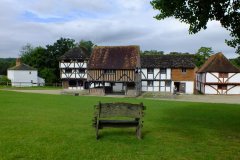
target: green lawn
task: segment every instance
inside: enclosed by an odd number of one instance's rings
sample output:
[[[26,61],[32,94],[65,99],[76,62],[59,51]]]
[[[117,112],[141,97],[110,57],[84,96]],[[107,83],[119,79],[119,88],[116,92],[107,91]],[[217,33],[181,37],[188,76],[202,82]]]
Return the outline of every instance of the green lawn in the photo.
[[[0,160],[11,159],[50,159],[48,160],[57,159],[61,160],[66,159],[84,159],[113,160],[117,159],[124,160],[128,159],[131,160],[151,159],[156,160],[162,159],[179,160],[190,160],[194,159],[211,160],[215,159],[220,160],[240,160],[240,105],[224,104],[214,104],[185,102],[163,101],[128,98],[85,97],[59,95],[46,95],[21,93],[6,91],[0,91]],[[103,102],[112,102],[116,101],[137,103],[143,102],[147,108],[144,120],[143,133],[143,140],[138,140],[135,136],[134,129],[104,129],[100,131],[101,138],[97,141],[95,138],[95,131],[92,127],[93,107],[100,100]]]

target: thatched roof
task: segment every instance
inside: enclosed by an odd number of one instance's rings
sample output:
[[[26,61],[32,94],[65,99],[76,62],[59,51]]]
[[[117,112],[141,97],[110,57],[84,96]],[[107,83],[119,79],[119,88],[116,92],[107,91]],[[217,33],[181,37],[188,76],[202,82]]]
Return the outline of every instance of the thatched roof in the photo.
[[[83,60],[88,59],[88,57],[86,53],[82,48],[77,47],[72,49],[71,49],[65,53],[65,54],[60,57],[60,60]]]
[[[138,67],[140,67],[140,56],[139,52],[140,52],[139,46],[98,46],[94,48],[88,64],[88,69],[134,69]]]
[[[192,55],[145,55],[141,56],[141,67],[144,68],[195,68],[194,60],[194,56]]]
[[[198,73],[207,72],[214,72],[231,73],[239,73],[240,71],[240,69],[236,67],[232,64],[231,63],[222,53],[218,53],[214,55],[213,55],[202,65],[198,71]]]

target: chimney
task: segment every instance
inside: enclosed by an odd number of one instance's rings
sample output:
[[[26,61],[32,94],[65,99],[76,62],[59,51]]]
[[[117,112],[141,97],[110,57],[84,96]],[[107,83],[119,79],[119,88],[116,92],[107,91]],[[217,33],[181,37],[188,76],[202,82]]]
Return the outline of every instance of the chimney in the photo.
[[[18,58],[16,60],[16,66],[19,66],[21,64],[21,60],[22,59]]]

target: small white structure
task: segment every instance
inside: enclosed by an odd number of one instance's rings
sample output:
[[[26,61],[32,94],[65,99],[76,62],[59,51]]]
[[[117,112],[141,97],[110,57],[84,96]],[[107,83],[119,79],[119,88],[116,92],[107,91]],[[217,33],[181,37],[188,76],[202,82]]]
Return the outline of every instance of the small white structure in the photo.
[[[12,86],[18,87],[22,87],[39,86],[43,86],[45,83],[44,79],[38,77],[38,73],[37,69],[36,69],[25,64],[21,63],[20,59],[18,58],[16,61],[16,66],[8,69],[7,74],[8,79],[12,80],[11,81]]]
[[[86,68],[87,68],[88,57],[84,50],[80,48],[73,48],[60,57],[59,65],[60,71],[60,75],[62,82],[64,88],[67,89],[81,90],[86,89],[88,88],[87,77],[87,72]]]
[[[229,60],[221,53],[217,53],[217,54],[211,56],[203,65],[198,71],[196,77],[196,89],[200,92],[204,94],[240,94],[240,69],[231,64]]]
[[[193,94],[194,90],[194,70],[195,66],[193,56],[191,55],[143,55],[145,56],[141,56],[141,73],[142,91],[165,92],[173,93],[174,92],[174,88],[176,88],[176,92],[182,93]]]

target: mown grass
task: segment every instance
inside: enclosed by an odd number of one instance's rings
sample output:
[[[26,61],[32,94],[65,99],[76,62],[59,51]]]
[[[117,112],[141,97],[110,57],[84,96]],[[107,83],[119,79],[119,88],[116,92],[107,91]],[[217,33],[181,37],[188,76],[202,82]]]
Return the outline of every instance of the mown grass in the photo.
[[[204,159],[236,160],[240,159],[240,105],[224,104],[217,104],[165,101],[128,98],[89,97],[58,95],[48,95],[20,93],[4,91],[0,91],[0,159],[84,159],[102,159],[106,160],[119,159],[123,160],[132,159],[168,159],[175,160]],[[116,101],[136,103],[143,102],[146,106],[143,131],[143,140],[138,140],[135,136],[134,129],[104,129],[100,131],[101,138],[97,141],[95,138],[95,132],[92,127],[93,107],[98,101],[107,102],[114,102]]]
[[[63,89],[62,87],[56,86],[36,86],[22,87],[15,87],[3,85],[0,85],[0,89],[13,90],[50,90]]]

